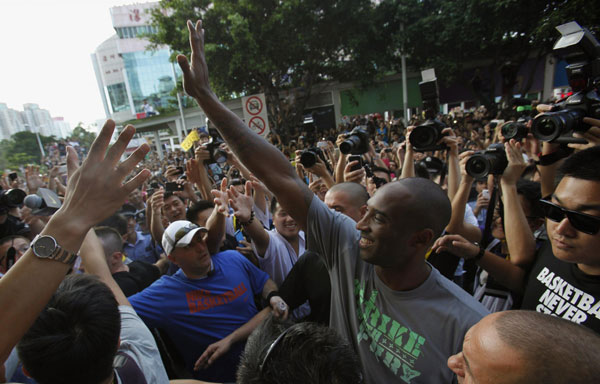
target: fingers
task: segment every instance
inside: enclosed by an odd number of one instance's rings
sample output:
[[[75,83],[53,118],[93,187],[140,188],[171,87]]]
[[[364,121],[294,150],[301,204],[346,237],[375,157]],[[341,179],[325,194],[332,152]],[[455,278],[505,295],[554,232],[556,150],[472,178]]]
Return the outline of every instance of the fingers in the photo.
[[[245,186],[245,195],[251,197],[252,195],[253,190],[252,183],[251,181],[246,181]]]
[[[226,177],[224,177],[221,181],[220,188],[221,192],[226,192],[227,190],[228,181]]]
[[[146,180],[150,178],[151,174],[150,170],[145,169],[141,171],[140,171],[137,175],[122,186],[124,190],[127,195],[137,188],[139,188]]]
[[[96,139],[94,141],[91,146],[87,157],[90,161],[94,162],[98,162],[102,160],[112,137],[115,127],[115,123],[112,119],[107,120]]]
[[[106,154],[105,160],[113,166],[117,164],[121,156],[125,150],[129,142],[132,138],[135,133],[135,128],[131,125],[127,125],[123,130],[119,136],[117,140],[110,148]]]
[[[584,123],[597,127],[600,127],[600,120],[598,119],[593,118],[589,117],[585,117],[583,120]]]
[[[79,159],[76,151],[73,147],[69,146],[68,145],[66,149],[67,153],[67,157],[66,161],[67,165],[67,169],[68,179],[72,178],[71,177],[79,167]]]
[[[130,173],[136,166],[140,161],[142,161],[150,149],[147,144],[143,144],[134,151],[125,161],[118,165],[117,171],[121,177],[124,177]]]

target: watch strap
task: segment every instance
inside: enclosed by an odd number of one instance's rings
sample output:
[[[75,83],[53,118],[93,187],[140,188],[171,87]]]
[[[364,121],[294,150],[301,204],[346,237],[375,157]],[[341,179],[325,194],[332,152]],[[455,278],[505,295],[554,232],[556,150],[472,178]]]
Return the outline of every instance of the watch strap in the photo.
[[[479,251],[475,257],[474,256],[473,260],[478,261],[483,258],[484,254],[485,254],[485,250],[481,245],[476,242],[474,244],[478,246],[479,247]]]
[[[36,256],[42,259],[53,260],[72,266],[73,266],[77,258],[77,254],[66,250],[60,246],[54,237],[47,235],[42,235],[38,234],[34,239],[32,243],[32,250]],[[43,236],[51,237],[55,241],[56,247],[54,251],[51,255],[47,257],[43,257],[36,254],[35,249],[35,244],[38,239]]]

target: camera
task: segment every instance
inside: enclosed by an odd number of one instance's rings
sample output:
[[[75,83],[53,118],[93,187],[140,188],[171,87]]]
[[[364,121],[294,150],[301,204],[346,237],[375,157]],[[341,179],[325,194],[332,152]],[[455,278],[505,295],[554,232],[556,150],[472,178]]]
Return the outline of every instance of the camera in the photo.
[[[340,152],[344,154],[360,155],[368,152],[369,148],[369,138],[368,134],[366,130],[360,127],[355,127],[346,137],[346,138],[339,146]]]
[[[209,159],[205,160],[205,164],[212,164],[217,163],[221,164],[227,162],[227,152],[223,149],[219,147],[224,143],[223,139],[211,137],[208,143],[203,146],[207,149],[210,155]]]
[[[11,189],[7,190],[0,190],[0,214],[7,213],[10,209],[18,207],[22,205],[23,201],[27,194],[23,190],[19,189]]]
[[[309,168],[313,166],[318,162],[317,158],[321,158],[321,159],[326,166],[329,171],[331,171],[328,163],[322,150],[317,147],[312,147],[302,151],[300,155],[300,162],[305,168]]]
[[[515,121],[508,122],[502,126],[501,130],[502,134],[507,140],[512,139],[520,141],[528,136],[529,130],[526,126],[531,119],[532,118],[523,116],[519,118]]]
[[[583,123],[583,117],[600,118],[600,97],[596,89],[600,81],[600,44],[588,30],[581,27],[575,22],[570,22],[556,27],[562,36],[554,45],[553,50],[557,56],[562,57],[567,63],[566,69],[570,87],[574,93],[553,106],[552,111],[541,114],[534,119],[532,126],[532,131],[535,137],[542,141],[557,143],[588,143],[585,139],[573,138],[573,132],[584,132],[589,129],[589,125]]]
[[[466,172],[475,179],[483,178],[491,174],[502,174],[508,163],[503,144],[499,143],[490,145],[486,150],[476,152],[473,156],[470,157],[466,164]]]
[[[436,144],[444,135],[441,131],[447,126],[435,118],[439,110],[439,94],[437,80],[433,69],[422,70],[422,80],[419,85],[426,121],[422,124],[414,128],[410,135],[409,140],[415,151],[419,152],[432,151],[442,149],[448,149],[444,143]]]

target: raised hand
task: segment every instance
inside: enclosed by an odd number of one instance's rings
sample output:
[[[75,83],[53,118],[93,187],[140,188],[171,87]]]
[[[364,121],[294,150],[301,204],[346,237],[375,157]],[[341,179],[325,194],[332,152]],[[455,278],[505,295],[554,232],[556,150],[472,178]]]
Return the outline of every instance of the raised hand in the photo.
[[[230,206],[234,209],[234,213],[237,218],[240,222],[245,223],[249,221],[251,217],[252,208],[254,204],[254,200],[252,194],[252,181],[247,181],[245,185],[245,193],[243,194],[239,193],[235,188],[229,188],[228,193]]]
[[[118,162],[135,132],[135,128],[129,125],[123,130],[114,144],[108,148],[115,126],[114,121],[108,120],[92,145],[88,155],[80,167],[78,157],[74,148],[67,146],[67,157],[68,181],[64,202],[61,208],[55,215],[63,214],[68,216],[73,227],[86,233],[92,226],[108,217],[119,209],[132,191],[141,186],[150,175],[149,171],[145,169],[141,171],[134,177],[125,183],[123,181],[135,168],[149,150],[147,143],[141,146],[123,162]]]
[[[515,141],[514,139],[511,139],[504,144],[506,155],[508,160],[508,164],[504,171],[502,175],[501,182],[508,185],[516,185],[517,181],[521,176],[527,165],[524,161],[520,143]]]
[[[183,55],[178,55],[177,58],[178,63],[183,73],[183,86],[186,93],[192,97],[196,98],[212,94],[209,83],[208,70],[205,57],[204,48],[204,29],[202,29],[202,21],[198,20],[195,25],[188,19],[187,24],[189,32],[189,39],[192,52],[191,55],[191,65],[188,61],[187,57]]]
[[[220,185],[220,189],[215,189],[211,190],[211,193],[214,197],[214,202],[217,207],[219,213],[225,216],[229,216],[229,208],[228,201],[229,199],[227,191],[227,182],[228,184],[227,178],[223,178]]]
[[[28,165],[25,171],[25,175],[29,194],[35,194],[39,188],[44,186],[45,184],[42,179],[39,173],[39,166]]]

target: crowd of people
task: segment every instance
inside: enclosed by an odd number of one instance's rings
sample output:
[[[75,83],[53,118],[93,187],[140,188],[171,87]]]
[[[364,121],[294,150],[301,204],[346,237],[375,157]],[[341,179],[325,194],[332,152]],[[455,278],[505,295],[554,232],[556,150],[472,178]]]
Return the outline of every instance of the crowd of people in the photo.
[[[540,141],[530,133],[521,138],[507,138],[502,126],[515,119],[529,127],[535,114],[550,111],[550,104],[536,104],[524,114],[517,106],[493,116],[483,107],[436,116],[439,129],[434,145],[423,150],[410,138],[425,121],[417,115],[407,122],[378,115],[344,117],[338,128],[299,127],[288,140],[272,133],[266,140],[255,134],[217,99],[209,86],[201,22],[188,24],[193,60],[178,55],[186,92],[197,101],[212,123],[191,151],[169,151],[162,160],[144,143],[124,161],[120,160],[136,129],[127,125],[113,145],[108,146],[116,125],[109,119],[89,149],[56,151],[45,176],[38,166],[26,166],[23,174],[8,172],[0,182],[0,381],[27,383],[532,383],[592,383],[600,376],[600,120],[584,118],[590,129],[576,134],[583,141],[566,145]],[[492,159],[487,173],[473,167],[472,159],[487,153]],[[26,196],[38,194],[38,205],[28,203]]]

